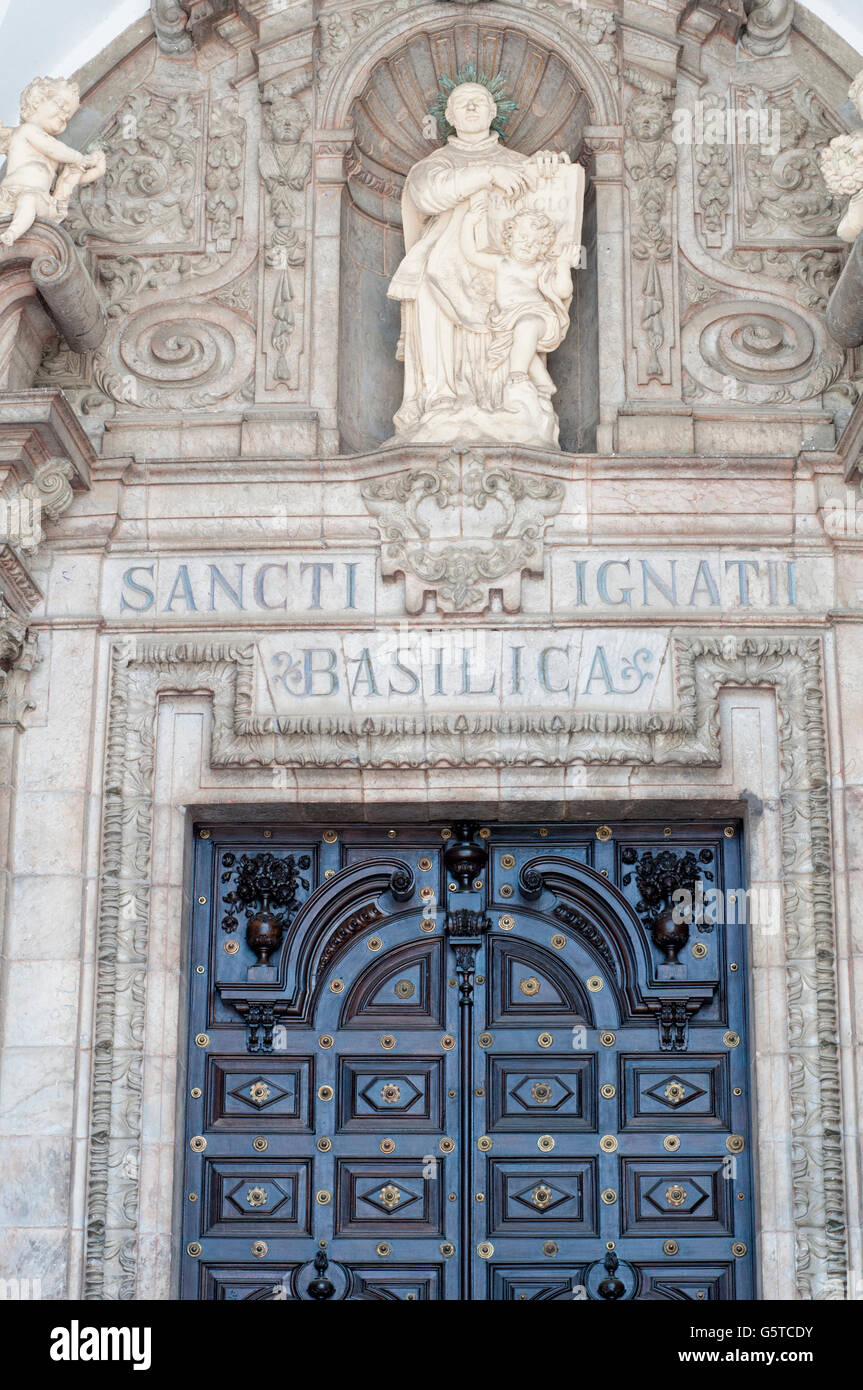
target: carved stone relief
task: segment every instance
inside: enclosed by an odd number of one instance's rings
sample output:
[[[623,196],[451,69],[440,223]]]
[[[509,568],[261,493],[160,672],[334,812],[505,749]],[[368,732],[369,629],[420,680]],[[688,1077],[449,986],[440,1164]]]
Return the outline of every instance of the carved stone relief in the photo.
[[[683,327],[683,360],[690,377],[708,391],[728,401],[740,401],[756,405],[785,404],[818,398],[835,383],[843,371],[843,355],[820,344],[807,317],[779,300],[725,297],[689,317]],[[693,396],[697,393],[690,388],[686,395]]]
[[[178,54],[188,51],[193,43],[187,30],[190,2],[181,0],[150,0],[150,9],[159,49],[166,54]]]
[[[756,56],[767,56],[781,51],[788,42],[794,18],[794,0],[744,0],[744,6],[747,16],[742,42],[745,49]]]
[[[209,120],[205,184],[206,194],[207,236],[218,252],[229,252],[236,233],[236,219],[241,213],[242,168],[244,159],[245,123],[239,115],[238,98],[230,94],[213,103]]]
[[[307,86],[307,74],[296,75],[290,74],[265,84],[261,94],[263,134],[258,153],[259,169],[266,193],[265,262],[266,301],[270,307],[271,325],[265,349],[268,367],[268,386],[281,383],[294,390],[298,384],[305,297],[306,222],[306,190],[311,176],[312,146],[304,137],[311,117],[295,95]]]
[[[713,397],[729,403],[760,406],[819,401],[827,408],[826,394],[839,411],[854,401],[855,387],[843,379],[845,360],[824,333],[822,315],[841,268],[834,237],[835,205],[818,168],[817,147],[833,120],[813,92],[797,83],[774,89],[730,87],[727,100],[712,92],[700,97],[704,121],[725,119],[733,139],[695,140],[692,153],[695,231],[708,256],[690,251],[681,262],[683,395],[689,401]],[[715,272],[705,270],[713,260]]]
[[[386,3],[360,5],[348,12],[337,12],[323,13],[318,20],[318,43],[315,67],[315,79],[319,92],[326,88],[333,73],[365,34],[374,26],[380,26],[395,15],[411,7],[412,0],[390,0]]]
[[[654,92],[643,91],[631,99],[626,113],[623,156],[630,187],[631,251],[634,260],[633,311],[633,347],[637,356],[639,385],[655,380],[665,383],[670,380],[670,366],[666,344],[669,333],[668,313],[674,297],[670,294],[670,267],[674,243],[671,206],[671,190],[676,176],[678,156],[677,149],[671,138],[671,100]]]
[[[506,611],[519,611],[522,573],[543,574],[544,564],[544,534],[563,504],[564,484],[501,466],[486,466],[478,452],[452,452],[431,463],[361,486],[363,501],[374,519],[381,538],[382,573],[385,577],[404,576],[406,610],[412,614],[423,610],[428,592],[433,594],[439,611],[467,613],[487,610],[493,590],[500,590]]]
[[[105,180],[82,191],[81,199],[68,218],[69,231],[80,245],[87,241],[154,247],[164,250],[195,250],[201,235],[196,225],[196,196],[201,186],[205,105],[203,93],[159,93],[141,88],[130,93],[111,121],[102,138],[107,160]]]
[[[737,187],[737,242],[742,245],[767,242],[812,244],[813,239],[833,241],[840,210],[839,201],[828,191],[820,169],[818,151],[838,129],[815,93],[798,82],[773,91],[757,87],[733,88],[733,97],[738,122],[744,123],[747,112],[767,111],[776,124],[777,142],[752,139],[732,145]]]
[[[696,182],[697,194],[696,225],[707,248],[722,247],[731,210],[732,176],[728,144],[723,140],[701,140],[692,141],[693,157],[697,165]],[[701,99],[706,122],[711,119],[725,121],[727,110],[726,101],[715,93],[708,93]]]
[[[610,76],[616,77],[619,70],[617,16],[613,13],[584,4],[573,5],[570,0],[524,0],[524,7],[549,16],[557,24],[563,24],[588,46],[593,57],[600,62]]]
[[[69,352],[61,341],[48,347],[40,369],[39,382],[63,385],[84,415],[113,415],[119,407],[155,411],[200,410],[219,402],[247,403],[255,364],[254,289],[249,285],[237,294],[228,275],[219,276],[239,242],[245,188],[246,128],[236,93],[208,94],[185,64],[172,74],[156,64],[157,86],[134,89],[109,121],[102,138],[108,166],[104,182],[73,210],[69,231],[85,246],[107,301],[109,332],[101,350],[92,356]]]

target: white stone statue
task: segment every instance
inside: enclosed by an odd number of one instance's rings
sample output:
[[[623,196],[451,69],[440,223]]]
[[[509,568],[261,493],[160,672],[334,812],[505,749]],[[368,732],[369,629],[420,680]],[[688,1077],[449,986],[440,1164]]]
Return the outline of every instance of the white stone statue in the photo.
[[[559,424],[550,400],[556,389],[544,361],[566,336],[573,290],[571,268],[579,264],[585,172],[564,153],[540,152],[531,158],[504,147],[492,125],[499,111],[495,97],[484,83],[464,80],[453,87],[446,104],[446,121],[454,128],[445,145],[417,163],[407,177],[402,203],[406,254],[389,287],[389,296],[402,301],[402,333],[396,355],[405,363],[404,398],[394,420],[396,432],[391,444],[410,442],[444,444],[518,443],[548,448],[558,448]]]
[[[835,137],[821,153],[820,161],[823,178],[830,192],[839,197],[851,195],[849,204],[837,228],[837,235],[845,241],[854,242],[863,230],[863,129]],[[854,80],[849,90],[849,97],[863,118],[863,70]]]
[[[85,154],[56,139],[80,105],[78,86],[63,79],[35,78],[23,91],[20,104],[21,124],[13,129],[0,126],[0,152],[7,155],[5,171],[0,187],[0,218],[12,215],[12,222],[0,235],[0,243],[9,247],[31,227],[37,216],[59,223],[67,216],[69,198],[76,187],[94,182],[105,173],[106,162],[104,152]]]

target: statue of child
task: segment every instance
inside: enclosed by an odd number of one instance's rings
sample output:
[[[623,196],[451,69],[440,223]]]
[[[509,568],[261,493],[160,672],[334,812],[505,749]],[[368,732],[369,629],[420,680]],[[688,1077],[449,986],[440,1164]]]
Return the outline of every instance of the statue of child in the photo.
[[[508,387],[530,382],[540,396],[549,399],[556,389],[545,365],[545,354],[555,349],[563,339],[569,326],[569,307],[573,291],[571,269],[579,265],[580,247],[568,243],[554,255],[552,249],[559,229],[546,214],[524,207],[505,221],[502,232],[503,250],[479,249],[476,235],[486,216],[486,201],[482,195],[475,199],[462,224],[461,250],[471,265],[494,273],[494,300],[487,320],[492,335],[488,356],[491,367],[508,363]]]
[[[78,85],[62,79],[36,78],[25,88],[21,98],[21,124],[15,129],[0,127],[0,152],[7,155],[5,174],[0,185],[0,218],[12,214],[12,222],[0,235],[0,243],[9,247],[31,227],[37,215],[58,223],[67,216],[69,198],[76,187],[94,182],[105,173],[105,156],[103,151],[85,155],[55,138],[64,129],[79,105]]]
[[[863,229],[863,129],[837,136],[821,151],[820,160],[822,174],[828,189],[836,197],[851,195],[849,204],[837,228],[837,235],[845,241],[854,242]],[[854,79],[849,90],[849,97],[863,117],[863,70]]]

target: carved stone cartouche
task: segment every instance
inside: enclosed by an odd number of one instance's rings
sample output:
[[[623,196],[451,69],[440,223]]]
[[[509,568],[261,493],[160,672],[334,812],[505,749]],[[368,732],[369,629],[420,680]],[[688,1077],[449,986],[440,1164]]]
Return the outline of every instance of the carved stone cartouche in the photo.
[[[545,551],[544,534],[562,506],[565,486],[559,481],[502,465],[473,451],[454,451],[444,456],[360,485],[363,500],[380,534],[382,572],[385,577],[404,576],[406,611],[421,612],[430,591],[440,612],[483,612],[490,604],[492,591],[499,590],[506,611],[519,610],[523,574],[542,574]]]

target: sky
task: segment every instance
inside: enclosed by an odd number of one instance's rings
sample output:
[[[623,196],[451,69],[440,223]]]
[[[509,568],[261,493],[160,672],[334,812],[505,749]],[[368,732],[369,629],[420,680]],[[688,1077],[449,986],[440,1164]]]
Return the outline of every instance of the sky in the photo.
[[[145,0],[33,0],[0,0],[0,123],[17,124],[19,91],[34,75],[69,76],[148,10]],[[863,54],[863,0],[808,0],[807,8],[817,15]],[[38,15],[40,22],[34,25],[34,15]]]

